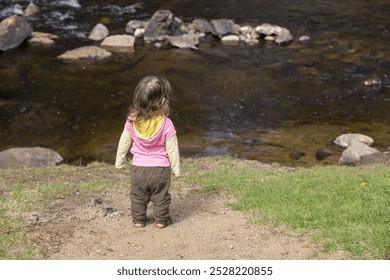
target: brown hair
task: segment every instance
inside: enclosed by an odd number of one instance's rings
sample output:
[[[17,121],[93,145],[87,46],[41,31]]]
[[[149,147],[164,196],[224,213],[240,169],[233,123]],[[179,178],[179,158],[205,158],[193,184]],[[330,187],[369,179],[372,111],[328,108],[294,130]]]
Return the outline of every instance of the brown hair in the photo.
[[[136,122],[142,119],[149,119],[162,115],[166,116],[169,115],[169,101],[172,90],[170,83],[166,79],[162,77],[154,76],[147,76],[140,81],[135,90],[133,98],[133,103],[130,109],[130,115],[133,115],[133,121]]]

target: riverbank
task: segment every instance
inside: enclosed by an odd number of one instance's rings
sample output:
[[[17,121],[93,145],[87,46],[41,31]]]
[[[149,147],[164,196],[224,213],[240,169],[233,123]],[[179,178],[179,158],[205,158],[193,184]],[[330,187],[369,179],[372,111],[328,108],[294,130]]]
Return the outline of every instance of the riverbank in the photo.
[[[150,224],[140,230],[132,227],[129,206],[129,170],[117,170],[112,164],[95,163],[82,167],[64,165],[44,168],[9,170],[0,170],[0,191],[1,195],[0,222],[0,259],[385,259],[389,257],[389,182],[388,166],[378,165],[351,167],[332,166],[295,169],[252,161],[216,157],[212,158],[190,158],[182,159],[183,176],[173,182],[171,191],[173,198],[171,213],[174,224],[159,232]]]

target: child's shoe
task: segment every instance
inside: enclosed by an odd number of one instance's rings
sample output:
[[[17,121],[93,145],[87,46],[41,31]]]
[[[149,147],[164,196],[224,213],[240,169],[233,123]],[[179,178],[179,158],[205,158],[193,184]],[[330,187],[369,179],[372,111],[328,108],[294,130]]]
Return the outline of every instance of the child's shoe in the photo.
[[[133,217],[132,223],[133,221],[133,226],[136,228],[144,228],[146,224],[147,220],[134,219]]]
[[[166,227],[171,224],[172,224],[172,217],[171,219],[170,215],[166,221],[166,223],[155,223],[155,227],[159,229],[162,229]]]
[[[134,223],[134,227],[137,228],[144,228],[145,226],[145,224],[143,223]]]
[[[166,227],[166,225],[164,224],[159,223],[155,223],[155,227],[159,229],[162,229]]]

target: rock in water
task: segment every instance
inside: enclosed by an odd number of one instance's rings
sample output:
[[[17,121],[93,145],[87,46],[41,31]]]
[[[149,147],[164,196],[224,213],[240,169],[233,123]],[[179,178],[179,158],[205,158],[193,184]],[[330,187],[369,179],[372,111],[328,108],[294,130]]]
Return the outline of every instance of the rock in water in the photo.
[[[81,47],[73,50],[67,51],[63,54],[57,57],[60,59],[71,61],[73,61],[81,59],[102,59],[112,56],[111,52],[108,51],[102,48],[94,46],[88,46],[84,47]]]
[[[368,136],[362,134],[352,133],[350,134],[343,134],[337,137],[334,141],[334,143],[338,146],[342,148],[347,148],[351,143],[356,141],[359,142],[367,144],[369,146],[371,146],[374,142],[374,140]]]
[[[30,2],[23,14],[24,15],[22,16],[27,18],[32,16],[38,13],[39,11],[39,7],[34,4],[35,3]]]
[[[180,19],[176,18],[172,12],[168,10],[158,10],[152,17],[148,23],[145,28],[144,35],[144,41],[154,41],[163,39],[167,35],[172,36],[176,36],[180,35],[180,26],[184,23]]]
[[[100,23],[98,23],[92,30],[89,35],[88,39],[96,41],[100,41],[104,39],[109,35],[109,31],[107,27],[104,25]]]
[[[216,19],[218,20],[213,20],[210,22],[211,28],[211,32],[216,36],[220,38],[221,38],[226,35],[231,35],[229,34],[238,35],[239,33],[239,26],[236,25],[232,20],[226,19]]]
[[[171,45],[180,48],[197,48],[197,46],[199,43],[199,39],[198,35],[194,34],[186,34],[188,35],[178,36],[167,36],[167,38]]]
[[[23,41],[31,36],[33,30],[27,21],[23,18],[19,16],[14,15],[7,18],[3,20],[0,24],[0,50],[5,51],[10,49],[17,48]]]
[[[344,150],[338,162],[339,165],[354,165],[361,160],[361,157],[376,154],[380,154],[380,153],[377,149],[369,147],[367,144],[357,141],[355,141],[351,143],[350,144],[346,150]]]

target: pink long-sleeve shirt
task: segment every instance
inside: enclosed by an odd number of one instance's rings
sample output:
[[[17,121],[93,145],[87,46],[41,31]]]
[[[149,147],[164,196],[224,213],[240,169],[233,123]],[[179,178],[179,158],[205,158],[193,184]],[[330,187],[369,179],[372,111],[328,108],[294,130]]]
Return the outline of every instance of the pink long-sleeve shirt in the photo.
[[[164,117],[164,119],[159,130],[151,137],[146,139],[138,136],[131,121],[131,117],[129,117],[125,125],[125,129],[130,133],[133,143],[130,150],[133,155],[132,164],[139,166],[155,166],[170,167],[170,162],[169,157],[166,148],[166,140],[171,138],[177,133],[172,122],[168,117]]]

